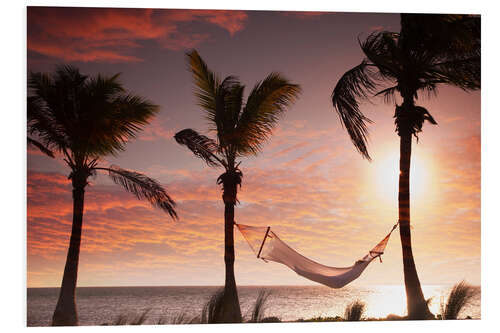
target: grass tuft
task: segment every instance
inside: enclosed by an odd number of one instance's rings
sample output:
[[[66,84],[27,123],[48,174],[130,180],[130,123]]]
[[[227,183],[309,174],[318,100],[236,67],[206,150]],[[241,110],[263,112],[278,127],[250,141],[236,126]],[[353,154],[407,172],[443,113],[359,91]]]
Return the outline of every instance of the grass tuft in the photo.
[[[346,307],[344,316],[344,320],[347,321],[360,321],[365,311],[365,303],[364,303],[359,300],[355,300],[355,301],[351,303]]]
[[[128,325],[143,325],[147,319],[147,316],[151,309],[147,309],[142,312],[143,313],[132,315],[120,314],[114,321],[109,324],[102,324],[106,326],[111,325],[117,326]]]
[[[461,281],[454,286],[451,291],[445,304],[441,303],[441,319],[450,320],[458,319],[458,317],[461,311],[471,300],[475,296],[477,292],[474,287],[473,287],[464,282],[466,281]]]
[[[222,323],[222,314],[224,294],[224,289],[221,289],[214,293],[205,305],[202,312],[200,319],[200,323],[206,323],[210,324],[215,323]]]
[[[181,312],[173,318],[170,322],[170,324],[176,325],[191,324],[195,324],[200,323],[200,317],[198,316],[192,317],[188,316],[186,312]]]
[[[267,300],[271,293],[270,291],[262,290],[260,290],[257,298],[252,309],[251,317],[249,321],[249,322],[254,323],[263,322],[264,318],[265,304]],[[269,317],[268,320],[270,320]]]

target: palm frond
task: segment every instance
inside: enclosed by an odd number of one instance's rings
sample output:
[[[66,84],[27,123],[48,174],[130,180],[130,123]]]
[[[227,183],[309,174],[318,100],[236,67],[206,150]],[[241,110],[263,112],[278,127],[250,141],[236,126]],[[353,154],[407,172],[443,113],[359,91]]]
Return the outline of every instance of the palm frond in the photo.
[[[476,90],[481,88],[481,60],[480,56],[474,56],[474,57],[459,59],[454,59],[448,60],[434,64],[432,68],[429,71],[438,82],[456,86],[464,90]]]
[[[479,16],[475,15],[439,14],[401,14],[401,35],[400,40],[401,46],[407,49],[411,49],[419,53],[424,52],[431,53],[437,56],[447,58],[463,57],[464,54],[480,56],[481,32],[481,20]]]
[[[346,72],[337,83],[332,93],[331,97],[333,106],[338,114],[342,124],[347,131],[353,143],[358,151],[367,159],[371,160],[367,148],[367,142],[368,134],[367,123],[373,122],[360,111],[358,100],[365,99],[376,92],[377,85],[376,72],[372,70],[368,63],[364,60],[357,66]]]
[[[60,66],[52,75],[41,73],[30,73],[29,79],[28,116],[28,129],[31,134],[35,133],[42,143],[53,150],[68,150],[82,161],[87,157],[93,158],[108,154],[115,154],[123,149],[126,142],[137,134],[158,110],[157,106],[141,97],[126,93],[122,85],[118,80],[119,74],[109,77],[102,76],[90,77],[81,74],[77,68],[70,66]]]
[[[198,105],[203,109],[208,112],[208,117],[214,119],[216,118],[217,107],[216,106],[216,101],[218,89],[221,83],[220,79],[216,74],[209,70],[206,64],[195,49],[186,54],[186,55],[189,66],[189,70],[193,73],[194,82],[196,87],[195,94],[198,100]]]
[[[332,93],[332,103],[357,150],[366,158],[370,159],[366,146],[368,133],[367,125],[370,121],[359,109],[360,101],[369,98],[371,94],[382,95],[386,102],[395,102],[394,95],[398,91],[404,99],[413,101],[418,99],[418,93],[424,92],[430,95],[437,93],[438,84],[454,85],[465,90],[480,89],[481,81],[480,54],[480,18],[473,15],[455,15],[401,14],[401,32],[397,33],[386,31],[374,32],[359,44],[366,58],[362,63],[345,73],[338,82]],[[421,131],[424,120],[436,124],[434,118],[424,109],[417,107],[407,113],[397,113],[396,121],[397,131],[404,128],[415,134]],[[376,92],[378,84],[391,84],[391,87]]]
[[[55,157],[53,152],[48,148],[44,145],[38,141],[29,137],[27,137],[27,143],[37,148],[43,153],[48,156],[53,158]]]
[[[386,103],[394,103],[395,101],[395,96],[394,96],[396,92],[398,87],[396,86],[391,86],[393,87],[386,88],[376,93],[375,96],[383,96],[385,104]]]
[[[97,170],[103,170],[108,171],[110,178],[117,184],[122,186],[127,191],[135,195],[140,200],[145,199],[149,201],[152,205],[161,209],[170,215],[174,219],[178,218],[175,208],[176,205],[172,198],[168,195],[164,188],[155,180],[146,176],[143,174],[133,171],[126,170],[114,165],[113,165],[108,168],[94,168]]]
[[[69,141],[65,133],[64,128],[56,118],[51,108],[49,108],[46,102],[42,97],[36,95],[27,97],[27,128],[29,134],[35,134],[40,140],[43,145],[52,150],[60,150],[68,146]],[[29,83],[31,87],[37,87],[37,89],[44,92],[40,94],[51,94],[45,91],[52,90],[50,78],[40,73],[30,73]]]
[[[54,85],[54,81],[50,75],[46,73],[38,72],[31,72],[30,70],[28,77],[28,93],[33,96],[37,96],[43,99],[47,99],[50,93],[49,91]]]
[[[215,141],[205,136],[198,133],[194,130],[190,129],[185,129],[175,134],[174,138],[179,144],[184,145],[193,152],[195,156],[199,157],[205,161],[208,165],[214,167],[219,165],[219,162],[223,167],[224,164],[215,154],[218,148],[218,146]]]
[[[116,96],[121,94],[125,92],[123,86],[119,80],[121,74],[119,73],[109,77],[99,74],[94,77],[89,77],[85,80],[84,84],[85,88],[92,92],[95,98],[99,100],[103,100],[112,99]]]
[[[391,80],[395,80],[400,77],[404,71],[402,64],[403,58],[402,52],[397,43],[399,35],[393,32],[385,31],[375,32],[369,35],[363,42],[358,42],[367,59],[377,67],[378,72],[373,72],[371,77],[380,76],[380,79]]]
[[[207,117],[212,123],[218,139],[218,151],[221,153],[233,143],[232,140],[241,110],[242,100],[244,87],[239,82],[235,76],[228,76],[223,81],[218,88],[216,100],[216,117],[212,118],[211,116]]]
[[[56,66],[55,74],[56,80],[60,85],[78,86],[82,84],[87,80],[88,76],[81,74],[78,68],[72,65],[67,64],[63,65],[65,64]]]
[[[276,125],[280,115],[290,106],[294,103],[301,91],[300,85],[291,83],[279,73],[270,73],[263,81],[256,84],[248,96],[247,102],[241,114],[235,131],[238,135],[234,141],[236,152],[240,155],[255,154],[261,150],[263,142],[267,140]]]
[[[214,73],[210,70],[197,51],[194,50],[187,54],[188,61],[194,80],[196,88],[195,95],[198,100],[198,105],[208,112],[206,118],[210,121],[212,125],[211,129],[217,133],[218,145],[219,153],[225,147],[229,145],[228,141],[234,133],[241,108],[243,91],[244,88],[235,76],[229,76],[222,80]]]
[[[81,126],[76,130],[79,138],[74,148],[84,151],[91,156],[96,156],[110,154],[115,155],[120,151],[124,150],[125,144],[131,139],[148,124],[150,119],[159,111],[159,107],[146,99],[136,95],[122,93],[123,87],[116,80],[118,75],[108,78],[99,76],[87,81],[85,90],[80,97],[80,113],[78,122]]]
[[[400,48],[406,52],[412,60],[414,69],[418,69],[424,89],[428,83],[435,85],[439,83],[453,85],[465,90],[473,90],[480,89],[481,83],[481,26],[480,17],[475,15],[435,14],[401,14],[401,31],[399,39]]]
[[[120,95],[112,100],[110,119],[118,122],[118,128],[116,132],[128,138],[132,138],[149,123],[149,119],[159,111],[159,106],[154,104],[148,100],[138,95],[127,94],[125,95]]]

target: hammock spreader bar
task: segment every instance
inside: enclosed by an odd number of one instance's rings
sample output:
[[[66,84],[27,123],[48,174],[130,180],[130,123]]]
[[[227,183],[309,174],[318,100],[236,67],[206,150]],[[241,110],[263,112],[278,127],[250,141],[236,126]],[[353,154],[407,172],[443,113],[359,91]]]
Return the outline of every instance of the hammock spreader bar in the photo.
[[[270,228],[270,226],[268,226],[266,232],[266,233],[262,241],[262,243],[259,249],[259,251],[257,255],[257,258],[259,258],[263,247],[266,240],[267,239]]]
[[[306,278],[333,288],[340,288],[358,278],[371,261],[378,257],[382,263],[381,257],[386,247],[390,237],[398,224],[397,222],[388,234],[362,258],[349,267],[332,267],[320,264],[300,254],[285,243],[271,230],[271,227],[258,227],[240,224],[236,224],[241,233],[252,249],[256,253],[257,257],[267,262],[268,260],[277,262],[287,266],[298,274]]]

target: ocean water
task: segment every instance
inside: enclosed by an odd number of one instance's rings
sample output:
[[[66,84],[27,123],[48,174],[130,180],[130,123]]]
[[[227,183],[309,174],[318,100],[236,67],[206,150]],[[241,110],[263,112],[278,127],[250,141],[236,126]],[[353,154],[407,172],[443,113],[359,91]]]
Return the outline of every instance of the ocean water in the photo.
[[[266,304],[265,315],[279,317],[283,322],[322,316],[342,316],[346,305],[357,299],[366,303],[366,317],[384,317],[390,314],[405,315],[406,300],[403,286],[381,285],[369,287],[345,287],[341,289],[333,289],[322,286],[238,286],[239,297],[243,315],[248,316],[260,290],[264,289],[271,292]],[[188,317],[200,315],[203,306],[211,296],[220,287],[206,286],[170,286],[166,287],[85,287],[77,288],[77,302],[80,325],[100,325],[113,322],[121,315],[133,316],[149,309],[147,324],[152,324],[161,319],[167,323],[181,313],[185,313]],[[27,288],[27,326],[48,326],[57,301],[58,288]],[[434,285],[423,285],[423,291],[426,298],[432,297],[431,311],[438,314],[440,302],[445,300],[452,286]],[[464,309],[460,317],[470,316],[475,319],[480,319],[480,287],[476,287],[479,291],[469,306]]]

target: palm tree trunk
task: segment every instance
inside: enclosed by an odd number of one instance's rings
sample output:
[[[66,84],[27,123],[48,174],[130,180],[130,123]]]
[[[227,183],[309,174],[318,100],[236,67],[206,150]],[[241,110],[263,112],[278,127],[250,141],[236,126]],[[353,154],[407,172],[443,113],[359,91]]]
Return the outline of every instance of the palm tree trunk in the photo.
[[[428,308],[427,304],[423,295],[419,279],[417,273],[412,252],[410,226],[410,171],[412,143],[412,135],[410,131],[400,131],[400,164],[399,187],[398,203],[399,213],[399,225],[403,259],[405,287],[406,291],[407,299],[408,319],[428,319],[433,317]]]
[[[78,325],[78,318],[76,306],[75,295],[77,280],[78,267],[81,239],[84,204],[84,197],[86,181],[86,177],[82,176],[78,177],[75,172],[72,179],[73,181],[73,221],[69,247],[59,296],[52,320],[52,326],[74,326]]]
[[[224,259],[225,265],[225,277],[224,298],[221,318],[221,322],[226,323],[234,323],[241,322],[242,320],[241,312],[236,285],[234,273],[234,263],[235,259],[234,244],[234,207],[236,202],[237,184],[233,180],[229,180],[224,185],[223,199],[225,204],[225,210],[224,214],[225,222],[225,239],[224,237],[225,245]]]

